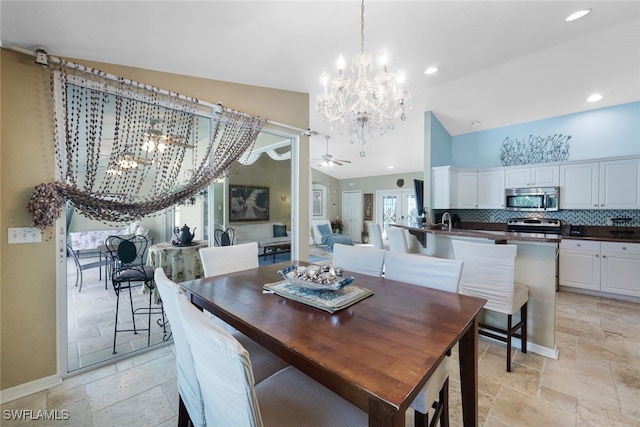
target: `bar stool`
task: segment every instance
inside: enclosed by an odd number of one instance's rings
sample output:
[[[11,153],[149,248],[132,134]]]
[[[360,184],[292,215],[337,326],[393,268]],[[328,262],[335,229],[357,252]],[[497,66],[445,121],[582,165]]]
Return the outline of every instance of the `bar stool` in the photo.
[[[456,260],[462,260],[464,264],[459,290],[460,294],[483,298],[487,300],[484,309],[501,313],[507,314],[507,325],[506,329],[483,323],[479,323],[479,334],[505,342],[507,346],[507,357],[506,368],[507,372],[511,372],[511,357],[512,337],[521,338],[521,349],[522,353],[527,353],[527,306],[529,289],[525,286],[515,282],[515,260],[517,252],[517,245],[483,244],[459,240],[452,240]],[[513,325],[513,315],[520,311],[520,321]]]

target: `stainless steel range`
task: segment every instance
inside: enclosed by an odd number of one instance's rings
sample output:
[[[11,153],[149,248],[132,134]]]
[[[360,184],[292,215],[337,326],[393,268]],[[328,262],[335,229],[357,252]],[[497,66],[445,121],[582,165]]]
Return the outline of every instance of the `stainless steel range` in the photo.
[[[540,233],[545,234],[560,234],[561,230],[561,219],[545,218],[512,218],[507,221],[507,231],[514,232]]]

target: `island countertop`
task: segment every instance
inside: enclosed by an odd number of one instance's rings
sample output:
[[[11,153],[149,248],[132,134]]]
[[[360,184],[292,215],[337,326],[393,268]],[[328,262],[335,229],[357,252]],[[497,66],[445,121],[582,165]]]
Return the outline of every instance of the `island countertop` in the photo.
[[[453,228],[451,231],[441,229],[440,225],[428,225],[424,227],[414,227],[396,224],[390,224],[394,226],[404,228],[415,233],[427,233],[446,236],[451,236],[481,238],[491,240],[495,242],[514,241],[529,241],[534,242],[557,243],[561,242],[561,236],[557,234],[533,233],[513,232],[494,230],[464,229]]]

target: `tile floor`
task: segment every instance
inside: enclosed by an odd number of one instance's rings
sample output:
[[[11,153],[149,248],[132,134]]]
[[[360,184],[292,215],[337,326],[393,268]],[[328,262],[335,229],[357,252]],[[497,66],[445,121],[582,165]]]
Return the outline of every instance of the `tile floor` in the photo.
[[[68,258],[67,308],[68,318],[68,366],[71,371],[111,359],[147,347],[147,331],[141,331],[136,334],[132,332],[118,332],[115,356],[112,352],[113,348],[116,296],[110,280],[105,290],[104,271],[101,279],[99,268],[83,270],[83,283],[81,293],[76,286],[76,270],[72,258]],[[121,294],[118,321],[118,329],[131,329],[133,325],[130,308],[129,295],[126,291]],[[151,345],[163,342],[164,331],[157,323],[162,315],[152,314],[151,319],[152,330]],[[133,288],[131,293],[135,308],[148,306],[148,294],[141,294],[141,288]],[[136,315],[136,328],[147,328],[148,319],[147,315]],[[81,265],[98,261],[97,257],[86,257],[80,259]]]
[[[479,426],[640,426],[640,305],[559,291],[557,295],[557,326],[556,341],[560,354],[557,361],[530,353],[515,352],[512,374],[505,371],[504,346],[481,338],[479,354]],[[18,409],[45,410],[67,410],[70,418],[66,421],[24,422],[2,419],[2,426],[28,425],[101,426],[175,426],[177,422],[177,393],[174,350],[172,345],[66,379],[61,386],[2,405],[1,411]],[[454,352],[450,385],[450,418],[452,426],[461,426],[460,390],[456,351]],[[411,426],[414,418],[409,410],[406,425]]]

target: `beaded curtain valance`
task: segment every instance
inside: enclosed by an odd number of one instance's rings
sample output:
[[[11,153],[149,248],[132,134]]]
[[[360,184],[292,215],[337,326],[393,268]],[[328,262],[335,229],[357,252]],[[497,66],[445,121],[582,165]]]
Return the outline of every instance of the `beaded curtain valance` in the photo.
[[[253,143],[267,120],[218,105],[215,110],[203,115],[202,108],[197,100],[121,78],[113,78],[100,71],[61,61],[60,64],[50,64],[52,97],[54,107],[55,145],[58,181],[37,186],[26,209],[33,215],[34,225],[43,229],[53,224],[60,213],[62,204],[66,200],[87,217],[109,223],[129,222],[156,213],[196,195],[212,181],[236,171],[242,165],[237,161],[242,155],[250,156]]]

